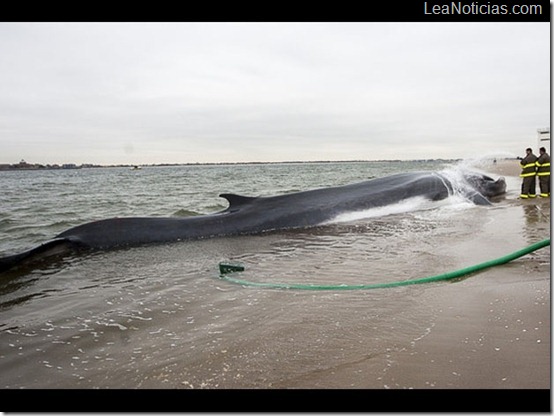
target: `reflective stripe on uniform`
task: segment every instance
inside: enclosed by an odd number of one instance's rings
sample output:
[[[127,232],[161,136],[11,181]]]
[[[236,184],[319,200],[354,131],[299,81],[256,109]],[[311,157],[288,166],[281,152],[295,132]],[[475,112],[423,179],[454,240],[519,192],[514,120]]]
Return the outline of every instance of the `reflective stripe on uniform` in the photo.
[[[522,177],[528,177],[535,176],[536,174],[536,161],[532,163],[522,164],[520,163],[522,170],[522,171],[519,176]]]
[[[537,172],[537,176],[550,176],[550,162],[540,163],[537,160],[536,165],[538,167]]]

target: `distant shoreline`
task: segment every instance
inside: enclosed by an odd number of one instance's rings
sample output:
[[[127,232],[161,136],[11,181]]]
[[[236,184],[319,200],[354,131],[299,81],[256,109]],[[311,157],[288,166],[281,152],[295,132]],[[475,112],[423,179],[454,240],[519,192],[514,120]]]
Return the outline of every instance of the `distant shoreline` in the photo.
[[[0,171],[11,171],[58,170],[63,170],[95,168],[126,168],[159,167],[190,166],[210,166],[233,165],[258,165],[269,164],[273,165],[278,164],[303,164],[342,163],[381,163],[385,162],[390,163],[415,162],[418,163],[441,162],[456,162],[464,159],[445,159],[439,158],[437,159],[425,159],[403,160],[398,159],[390,160],[383,159],[381,160],[345,160],[335,161],[331,160],[309,161],[290,161],[268,162],[200,162],[178,163],[139,164],[117,164],[111,165],[83,164],[79,165],[75,164],[41,164],[29,163],[22,161],[17,164],[0,164]],[[513,160],[508,158],[503,159],[504,160]]]

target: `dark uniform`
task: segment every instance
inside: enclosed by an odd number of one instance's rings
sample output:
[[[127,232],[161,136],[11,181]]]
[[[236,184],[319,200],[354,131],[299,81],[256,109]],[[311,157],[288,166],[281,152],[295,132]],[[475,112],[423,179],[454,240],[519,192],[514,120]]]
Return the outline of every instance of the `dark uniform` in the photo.
[[[522,169],[521,175],[519,176],[523,178],[521,191],[520,198],[526,199],[529,198],[536,198],[536,165],[537,157],[533,154],[531,148],[526,149],[527,155],[520,162]]]
[[[537,169],[537,175],[539,179],[540,191],[540,196],[547,198],[550,196],[550,156],[546,152],[545,148],[541,148],[539,156],[536,163]]]

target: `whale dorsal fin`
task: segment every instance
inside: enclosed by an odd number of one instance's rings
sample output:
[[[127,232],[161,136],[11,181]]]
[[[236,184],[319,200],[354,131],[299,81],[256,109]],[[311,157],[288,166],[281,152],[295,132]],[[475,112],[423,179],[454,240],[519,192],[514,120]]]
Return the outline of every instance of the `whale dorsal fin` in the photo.
[[[228,209],[228,211],[236,211],[242,206],[258,198],[254,197],[250,197],[233,194],[229,194],[225,193],[226,194],[220,194],[219,196],[226,199],[229,203],[230,205]]]

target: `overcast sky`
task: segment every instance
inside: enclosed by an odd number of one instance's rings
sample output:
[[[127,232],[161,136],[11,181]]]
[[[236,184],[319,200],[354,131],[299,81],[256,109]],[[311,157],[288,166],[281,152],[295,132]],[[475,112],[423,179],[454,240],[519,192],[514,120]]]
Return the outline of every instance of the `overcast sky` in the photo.
[[[0,23],[0,163],[72,163],[125,164],[258,161],[465,158],[489,154],[524,155],[525,146],[537,147],[536,130],[550,125],[550,23],[368,23]]]

